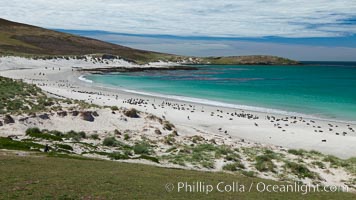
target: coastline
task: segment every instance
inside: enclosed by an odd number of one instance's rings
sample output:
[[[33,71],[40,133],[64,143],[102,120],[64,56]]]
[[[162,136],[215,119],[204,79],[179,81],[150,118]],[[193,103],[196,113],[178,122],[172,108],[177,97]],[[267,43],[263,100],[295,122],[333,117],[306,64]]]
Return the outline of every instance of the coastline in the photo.
[[[155,98],[168,99],[172,101],[177,101],[196,104],[204,106],[209,106],[218,108],[235,109],[264,114],[271,114],[285,116],[291,116],[300,117],[311,120],[319,120],[329,122],[334,122],[351,124],[356,125],[356,121],[345,120],[339,119],[333,119],[324,117],[320,117],[309,114],[278,109],[269,108],[256,106],[252,106],[240,104],[234,104],[216,100],[212,100],[200,98],[184,96],[163,94],[150,92],[140,91],[130,89],[121,87],[114,88],[109,85],[97,83],[84,77],[92,73],[83,73],[77,78],[81,81],[91,84],[95,84],[95,86],[104,90],[107,90],[119,92],[123,92],[135,95],[139,95],[143,97],[150,97]]]
[[[1,71],[0,75],[16,79],[22,79],[26,82],[35,84],[47,92],[63,97],[87,101],[87,102],[105,106],[115,106],[127,108],[135,108],[138,110],[154,114],[158,116],[163,116],[177,126],[178,132],[187,133],[196,132],[208,135],[217,135],[235,140],[244,140],[266,145],[271,145],[295,149],[316,150],[326,154],[329,154],[344,158],[356,157],[356,134],[351,132],[346,135],[336,135],[335,132],[342,133],[347,131],[349,123],[303,117],[298,117],[292,120],[292,115],[273,114],[264,112],[250,111],[246,109],[227,108],[220,106],[214,106],[171,99],[167,98],[147,96],[142,94],[135,94],[119,89],[108,88],[102,86],[81,81],[77,78],[86,74],[73,70],[73,64],[58,64],[54,69],[50,68],[52,65],[45,62],[36,67],[28,67],[32,69],[19,69],[26,67],[26,63],[17,63],[16,67],[5,71]],[[143,99],[148,102],[147,106],[131,104],[124,102],[129,99]],[[178,110],[170,106],[163,106],[168,102],[171,104],[178,104],[193,108],[195,110]],[[235,117],[229,117],[233,112],[249,114],[257,119],[251,119]],[[277,119],[272,122],[266,118],[272,116]],[[328,131],[329,124],[334,125],[333,131]],[[39,71],[44,74],[39,76]],[[152,104],[156,105],[154,107],[150,106]],[[45,66],[49,66],[46,70]]]

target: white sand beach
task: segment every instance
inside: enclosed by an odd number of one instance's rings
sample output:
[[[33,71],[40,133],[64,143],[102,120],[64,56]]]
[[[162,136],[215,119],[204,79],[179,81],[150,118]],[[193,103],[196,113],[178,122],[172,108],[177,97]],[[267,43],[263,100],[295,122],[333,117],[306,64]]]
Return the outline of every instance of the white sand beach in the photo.
[[[356,157],[356,141],[355,124],[303,117],[290,116],[278,114],[256,112],[245,110],[220,107],[156,97],[130,93],[119,88],[115,89],[101,86],[78,79],[84,74],[77,72],[77,68],[91,68],[115,66],[122,67],[134,67],[135,65],[125,61],[116,59],[108,63],[86,62],[82,60],[65,59],[47,60],[31,60],[23,58],[3,57],[0,60],[0,75],[16,79],[21,79],[29,83],[35,84],[45,91],[56,96],[87,101],[94,104],[129,108],[133,108],[165,118],[175,124],[179,133],[189,135],[199,133],[205,135],[216,135],[238,141],[244,140],[265,145],[270,145],[296,149],[314,150],[344,158]],[[157,67],[169,65],[173,63],[155,63],[142,67],[152,66]],[[76,130],[76,124],[67,125],[68,130]],[[97,127],[97,129],[103,129],[106,127]]]

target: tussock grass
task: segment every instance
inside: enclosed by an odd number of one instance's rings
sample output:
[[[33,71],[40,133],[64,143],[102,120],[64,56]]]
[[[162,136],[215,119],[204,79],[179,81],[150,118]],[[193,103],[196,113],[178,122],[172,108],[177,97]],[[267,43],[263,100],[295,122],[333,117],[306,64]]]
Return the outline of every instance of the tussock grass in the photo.
[[[255,168],[259,171],[264,172],[268,172],[268,171],[276,173],[275,172],[275,166],[272,160],[273,158],[271,156],[265,155],[259,155],[261,156],[257,156],[256,159]]]
[[[72,130],[68,132],[64,135],[65,138],[72,139],[74,141],[79,142],[81,140],[86,138],[86,133],[83,131],[77,132]]]
[[[284,166],[284,167],[292,173],[296,175],[299,178],[309,178],[314,179],[318,177],[319,176],[315,173],[309,170],[305,165],[296,163],[294,162],[286,162]]]
[[[90,134],[90,139],[97,140],[99,140],[100,139],[98,134],[92,134],[91,136]]]
[[[35,138],[47,140],[58,141],[63,141],[61,136],[54,135],[50,132],[46,132],[42,131],[39,129],[35,127],[36,128],[28,128],[26,131],[26,135],[30,137]]]
[[[201,166],[205,168],[215,168],[215,159],[222,159],[234,161],[237,163],[241,157],[228,147],[229,146],[224,145],[218,146],[220,145],[206,144],[198,144],[194,146],[183,145],[185,146],[172,147],[169,151],[167,151],[171,153],[168,155],[162,156],[162,159],[172,163],[184,166],[189,163],[197,166]]]
[[[132,147],[134,152],[136,153],[134,154],[150,154],[152,150],[151,147],[152,146],[148,143],[144,141],[140,141],[142,142],[139,142]]]
[[[299,156],[302,156],[307,152],[304,150],[299,149],[299,150],[294,149],[290,149],[289,148],[288,153]]]
[[[117,138],[114,137],[108,137],[103,140],[103,145],[105,146],[114,147],[118,147],[123,145],[122,142],[121,142],[115,139]]]
[[[40,151],[38,150],[44,149],[44,145],[39,144],[34,142],[26,141],[18,141],[10,139],[11,138],[0,137],[0,149],[18,150],[31,151]]]
[[[56,144],[55,146],[62,149],[66,150],[73,151],[73,150],[72,146],[65,144]]]
[[[46,95],[37,86],[28,84],[21,81],[13,80],[9,78],[1,77],[0,75],[0,114],[6,114],[6,113],[10,114],[33,113],[43,111],[48,111],[52,105],[58,104],[55,99],[46,97]]]
[[[245,169],[245,167],[241,162],[237,161],[236,162],[227,164],[223,166],[223,170],[232,171],[236,171],[240,169]]]

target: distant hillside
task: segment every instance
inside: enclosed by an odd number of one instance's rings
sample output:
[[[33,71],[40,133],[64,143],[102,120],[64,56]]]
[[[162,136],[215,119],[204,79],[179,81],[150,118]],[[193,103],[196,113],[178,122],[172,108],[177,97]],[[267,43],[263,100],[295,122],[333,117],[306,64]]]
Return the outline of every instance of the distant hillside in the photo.
[[[161,60],[166,61],[182,62],[189,64],[298,64],[298,62],[278,57],[270,56],[248,56],[226,57],[206,57],[208,58],[179,56],[175,55],[141,50],[135,49],[98,40],[50,30],[25,24],[17,23],[0,18],[0,55],[34,56],[69,56],[91,54],[109,54],[119,56],[125,59],[139,63],[144,63]]]

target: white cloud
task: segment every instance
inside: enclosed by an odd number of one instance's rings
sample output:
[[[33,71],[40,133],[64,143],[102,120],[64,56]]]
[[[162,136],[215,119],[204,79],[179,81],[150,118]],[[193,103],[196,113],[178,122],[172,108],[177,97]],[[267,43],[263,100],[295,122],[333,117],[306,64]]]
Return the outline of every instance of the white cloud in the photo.
[[[351,34],[356,34],[356,23],[342,24],[343,21],[351,18],[356,19],[356,0],[350,0],[244,0],[166,0],[59,0],[55,1],[43,0],[0,0],[0,17],[11,20],[52,28],[91,30],[101,30],[125,33],[154,34],[164,34],[186,36],[210,36],[243,37],[277,36],[290,37],[317,37],[340,36]]]

